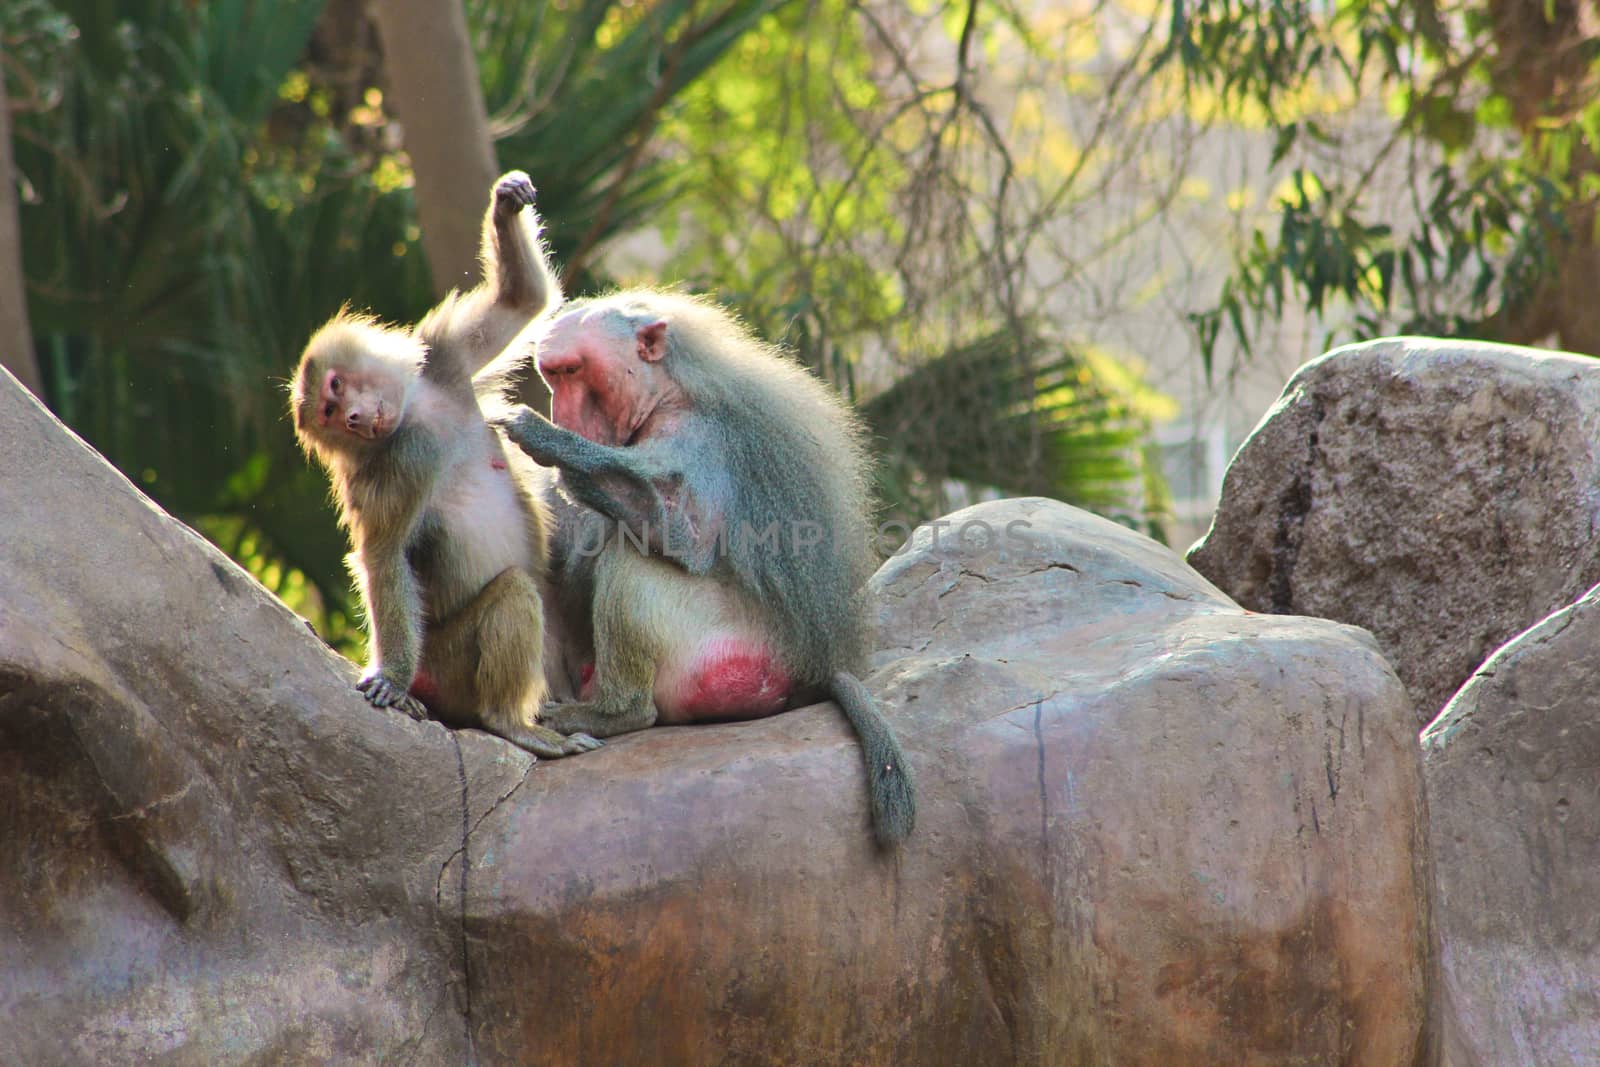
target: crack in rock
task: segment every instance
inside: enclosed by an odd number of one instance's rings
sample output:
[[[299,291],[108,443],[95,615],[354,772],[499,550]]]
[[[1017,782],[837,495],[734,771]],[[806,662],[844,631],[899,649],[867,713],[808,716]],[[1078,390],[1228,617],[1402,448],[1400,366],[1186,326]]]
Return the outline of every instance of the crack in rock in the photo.
[[[148,816],[159,807],[175,803],[187,796],[194,784],[192,779],[173,792],[159,796],[134,808],[108,816],[108,821],[115,822]]]

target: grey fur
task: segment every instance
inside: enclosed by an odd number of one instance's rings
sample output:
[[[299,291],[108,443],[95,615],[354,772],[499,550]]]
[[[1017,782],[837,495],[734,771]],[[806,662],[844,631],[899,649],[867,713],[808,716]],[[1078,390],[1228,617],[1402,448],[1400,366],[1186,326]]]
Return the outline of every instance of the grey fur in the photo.
[[[835,394],[791,358],[753,338],[731,315],[708,301],[674,292],[634,291],[567,305],[561,316],[602,314],[628,326],[605,331],[626,339],[642,326],[667,321],[667,350],[662,363],[693,404],[668,438],[648,437],[633,446],[612,446],[590,441],[524,408],[505,418],[507,436],[537,461],[561,468],[563,492],[643,539],[645,553],[673,562],[691,574],[738,586],[764,613],[784,665],[801,691],[837,698],[864,745],[876,834],[884,845],[904,840],[915,823],[915,791],[907,762],[887,723],[853,671],[863,659],[865,626],[862,590],[871,568],[867,457],[858,419]],[[649,726],[655,712],[642,713],[635,690],[604,692],[616,673],[596,664],[605,707],[592,713],[571,707],[549,708],[542,719],[560,729],[582,726],[599,734]],[[596,639],[604,645],[608,558],[618,551],[637,551],[614,542],[596,560]],[[814,523],[823,533],[817,545],[799,544],[794,523]],[[774,547],[757,539],[776,522],[781,543]]]

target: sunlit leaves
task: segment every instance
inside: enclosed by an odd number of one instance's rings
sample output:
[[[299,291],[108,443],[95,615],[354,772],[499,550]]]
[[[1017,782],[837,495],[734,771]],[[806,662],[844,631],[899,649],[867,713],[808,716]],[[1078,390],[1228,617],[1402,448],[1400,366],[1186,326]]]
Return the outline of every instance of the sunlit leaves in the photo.
[[[615,0],[575,0],[571,3],[468,0],[467,9],[478,53],[481,77],[501,159],[534,172],[549,225],[548,238],[579,288],[599,281],[588,273],[598,244],[615,233],[654,224],[666,205],[692,180],[692,173],[658,148],[660,128],[681,108],[680,99],[732,48],[747,47],[761,34],[751,32],[786,0],[663,0],[657,3],[620,3]],[[738,93],[737,85],[720,91]]]
[[[322,0],[171,2],[164,0],[17,0],[0,6],[21,173],[29,195],[23,218],[32,315],[53,405],[122,469],[151,476],[147,487],[167,508],[204,528],[337,640],[349,625],[350,586],[341,561],[347,546],[328,507],[325,481],[298,453],[284,411],[282,380],[310,331],[346,300],[393,321],[413,321],[431,301],[411,196],[412,174],[376,81],[378,56],[351,40],[349,66],[328,72],[326,54],[306,46]],[[487,93],[507,163],[535,171],[541,206],[565,251],[651,219],[674,188],[674,172],[643,152],[660,111],[773,3],[469,0]]]
[[[990,3],[871,4],[848,0],[806,0],[769,15],[710,77],[691,90],[664,131],[693,175],[665,234],[675,254],[666,271],[720,294],[865,404],[891,456],[882,486],[896,508],[924,517],[949,503],[945,482],[952,478],[1017,492],[1045,492],[1086,503],[1141,491],[1137,442],[1154,416],[1145,408],[1124,408],[1113,430],[1110,409],[1090,398],[1116,392],[1082,356],[1088,347],[1046,340],[1027,322],[1052,295],[1029,279],[1029,247],[1051,243],[1050,228],[1138,159],[1116,135],[1110,113],[1132,106],[1107,88],[1122,60],[1145,45],[1138,19],[1125,19],[1117,6],[1067,2],[1037,11]],[[945,454],[997,416],[994,403],[1013,421],[984,435],[988,467]],[[1058,354],[1057,370],[1090,379],[1081,389],[1041,377],[1033,349],[1041,344]],[[1105,434],[1063,435],[1055,427],[1073,406]],[[940,440],[878,412],[925,409]],[[1091,259],[1116,236],[1097,232],[1072,253]],[[983,380],[991,358],[1012,361],[998,382]],[[1009,401],[995,394],[996,384],[1018,388]]]
[[[1236,272],[1195,322],[1208,365],[1221,330],[1228,327],[1247,349],[1260,315],[1281,315],[1290,301],[1319,314],[1342,334],[1408,331],[1538,339],[1558,325],[1518,324],[1518,316],[1547,290],[1560,251],[1573,239],[1566,220],[1593,217],[1596,185],[1587,180],[1600,156],[1599,41],[1573,5],[1488,5],[1480,0],[1417,4],[1395,0],[1168,0],[1168,39],[1159,61],[1183,79],[1191,107],[1208,108],[1220,95],[1239,116],[1259,108],[1274,133],[1273,166],[1290,169],[1295,184],[1317,177],[1315,195],[1282,197],[1276,219],[1257,228],[1236,252]],[[1368,107],[1347,121],[1328,120],[1315,139],[1297,101],[1307,91],[1366,99]]]
[[[825,0],[819,5],[791,4],[765,17],[755,31],[739,41],[713,76],[690,88],[662,133],[666,143],[677,145],[688,173],[682,205],[689,225],[670,231],[686,239],[669,269],[763,307],[785,306],[803,268],[810,297],[835,309],[835,328],[850,329],[848,322],[892,316],[895,289],[876,280],[876,271],[847,241],[832,245],[828,256],[808,256],[804,249],[822,235],[876,233],[884,244],[899,239],[901,223],[893,192],[906,178],[892,154],[877,151],[871,133],[890,143],[914,135],[910,125],[887,120],[865,130],[853,119],[880,104],[880,88],[870,76],[871,61],[848,2]],[[767,220],[748,231],[728,224],[742,218]]]

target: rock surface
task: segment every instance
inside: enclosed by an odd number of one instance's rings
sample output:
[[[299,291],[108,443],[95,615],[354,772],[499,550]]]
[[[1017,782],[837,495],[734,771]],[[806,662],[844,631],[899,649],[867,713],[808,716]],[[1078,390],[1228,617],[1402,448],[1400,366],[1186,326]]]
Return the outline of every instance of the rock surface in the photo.
[[[1393,339],[1339,348],[1303,366],[1230,465],[1212,529],[1187,555],[1192,564],[1242,605],[1252,610],[1322,617],[1361,626],[1374,634],[1413,696],[1419,728],[1427,724],[1484,659],[1502,644],[1600,581],[1600,362],[1584,357],[1460,341]]]
[[[1596,590],[1527,631],[1491,657],[1422,736],[1435,870],[1437,930],[1441,944],[1440,981],[1447,1067],[1486,1067],[1499,1064],[1592,1065],[1600,1048],[1600,806],[1600,721],[1594,713],[1594,695],[1600,688],[1600,595]]]
[[[951,518],[988,523],[995,544],[925,531],[875,577],[880,645],[869,682],[901,736],[920,781],[920,825],[900,853],[880,855],[871,844],[858,747],[831,704],[751,723],[649,730],[582,757],[536,765],[499,740],[373,710],[348,688],[356,673],[228,560],[154,507],[0,375],[0,840],[0,1063],[346,1063],[1377,1064],[1423,1063],[1427,929],[1419,757],[1403,688],[1364,633],[1327,622],[1245,614],[1159,545],[1067,506],[1036,500],[983,505]]]
[[[374,710],[351,688],[357,672],[313,637],[302,621],[196,533],[167,516],[0,372],[0,753],[0,1064],[241,1063],[468,1062],[468,1034],[462,1018],[460,882],[440,878],[463,832],[524,780],[533,764],[517,750],[479,733],[455,733]]]

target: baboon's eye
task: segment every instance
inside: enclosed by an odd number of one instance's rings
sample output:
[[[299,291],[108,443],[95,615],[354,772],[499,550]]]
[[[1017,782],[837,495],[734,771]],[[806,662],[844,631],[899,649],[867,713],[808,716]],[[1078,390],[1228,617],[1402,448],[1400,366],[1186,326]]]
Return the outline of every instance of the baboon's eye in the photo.
[[[323,415],[325,419],[332,418],[336,411],[337,406],[333,402],[329,402],[324,406]]]
[[[338,376],[334,376],[329,379],[329,389],[336,395],[341,391],[343,382]]]

